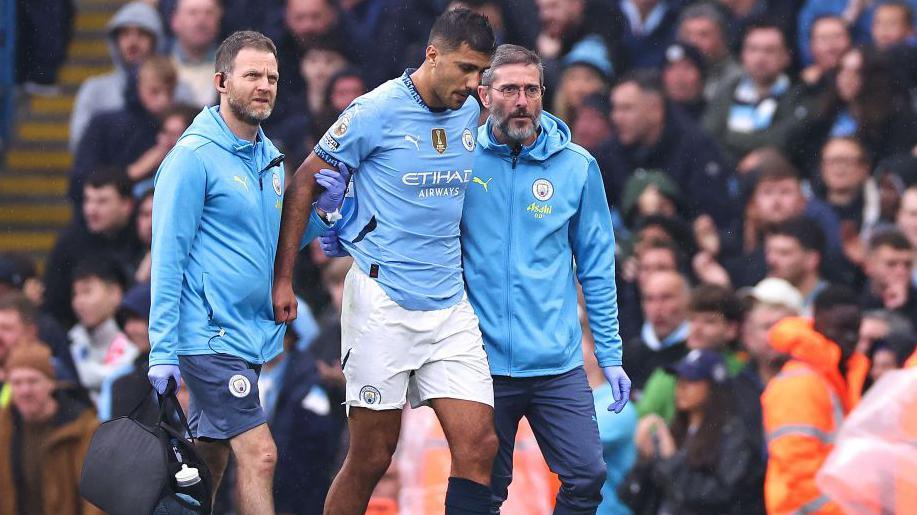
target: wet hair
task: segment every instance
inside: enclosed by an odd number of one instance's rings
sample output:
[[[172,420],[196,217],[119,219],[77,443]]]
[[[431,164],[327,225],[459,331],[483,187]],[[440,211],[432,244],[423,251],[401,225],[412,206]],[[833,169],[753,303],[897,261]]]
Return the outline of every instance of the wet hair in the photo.
[[[215,72],[226,74],[232,72],[235,58],[242,49],[249,48],[271,53],[277,58],[277,50],[275,45],[272,40],[260,32],[252,31],[236,31],[226,38],[217,49],[215,61]]]
[[[460,8],[448,11],[438,17],[434,23],[428,38],[428,45],[435,45],[444,51],[456,50],[465,42],[471,50],[485,54],[489,56],[495,53],[496,47],[496,42],[492,27],[486,17],[467,9]]]

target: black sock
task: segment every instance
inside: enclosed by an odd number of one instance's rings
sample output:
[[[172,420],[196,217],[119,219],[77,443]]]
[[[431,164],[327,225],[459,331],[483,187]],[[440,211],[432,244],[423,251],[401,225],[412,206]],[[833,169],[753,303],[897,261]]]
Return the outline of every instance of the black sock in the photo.
[[[445,515],[486,515],[490,513],[491,499],[492,494],[489,487],[464,478],[449,477],[445,501]]]

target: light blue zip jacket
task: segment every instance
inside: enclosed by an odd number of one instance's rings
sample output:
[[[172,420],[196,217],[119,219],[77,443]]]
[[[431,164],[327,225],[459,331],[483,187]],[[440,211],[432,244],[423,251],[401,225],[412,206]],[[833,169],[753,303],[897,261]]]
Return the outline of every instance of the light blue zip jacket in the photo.
[[[542,132],[533,144],[514,156],[509,147],[494,140],[489,122],[479,128],[473,180],[467,189],[461,226],[464,274],[468,296],[478,316],[492,375],[527,377],[560,374],[582,365],[581,330],[578,317],[575,273],[584,291],[590,327],[595,338],[596,355],[601,367],[622,365],[622,346],[618,331],[616,289],[614,279],[614,237],[601,174],[594,158],[584,148],[572,143],[570,130],[562,121],[545,111],[541,117]]]
[[[152,300],[149,332],[151,344],[150,365],[178,363],[178,355],[226,353],[258,365],[281,353],[285,325],[274,323],[271,292],[284,189],[284,169],[274,160],[281,154],[260,130],[255,143],[239,139],[229,130],[216,107],[208,107],[198,115],[163,162],[156,174],[153,210],[152,267]],[[313,210],[304,244],[325,227]]]

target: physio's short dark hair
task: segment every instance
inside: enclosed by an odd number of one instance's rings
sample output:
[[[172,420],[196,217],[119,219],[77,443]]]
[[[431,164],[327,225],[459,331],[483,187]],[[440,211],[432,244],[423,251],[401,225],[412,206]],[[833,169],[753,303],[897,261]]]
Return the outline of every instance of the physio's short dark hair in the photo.
[[[458,49],[465,42],[471,50],[492,56],[496,49],[496,42],[492,27],[486,17],[467,9],[459,8],[447,11],[438,17],[434,23],[429,35],[428,44],[433,44],[445,51],[450,51]]]
[[[230,73],[233,69],[234,61],[239,52],[245,48],[250,48],[272,53],[277,59],[277,52],[276,47],[272,40],[260,32],[252,31],[236,31],[226,38],[217,49],[215,61],[215,71],[219,73]]]

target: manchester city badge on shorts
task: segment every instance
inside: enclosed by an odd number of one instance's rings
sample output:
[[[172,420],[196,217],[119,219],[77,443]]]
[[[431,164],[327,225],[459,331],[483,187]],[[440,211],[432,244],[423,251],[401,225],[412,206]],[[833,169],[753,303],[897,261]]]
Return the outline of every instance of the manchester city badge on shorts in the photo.
[[[533,182],[532,189],[532,193],[536,199],[543,202],[549,200],[553,196],[554,190],[553,184],[549,180],[541,178]]]
[[[372,386],[368,385],[361,388],[360,393],[360,397],[362,401],[369,405],[381,403],[381,394],[378,389]]]
[[[251,384],[248,378],[240,374],[236,374],[231,377],[228,384],[229,391],[234,396],[238,398],[243,398],[247,396],[251,390]]]
[[[475,146],[475,139],[473,134],[470,129],[466,128],[462,134],[462,143],[466,150],[470,152],[474,150]]]
[[[275,192],[278,196],[282,196],[282,190],[281,181],[280,177],[279,172],[275,171],[273,173],[272,182],[273,188]]]

